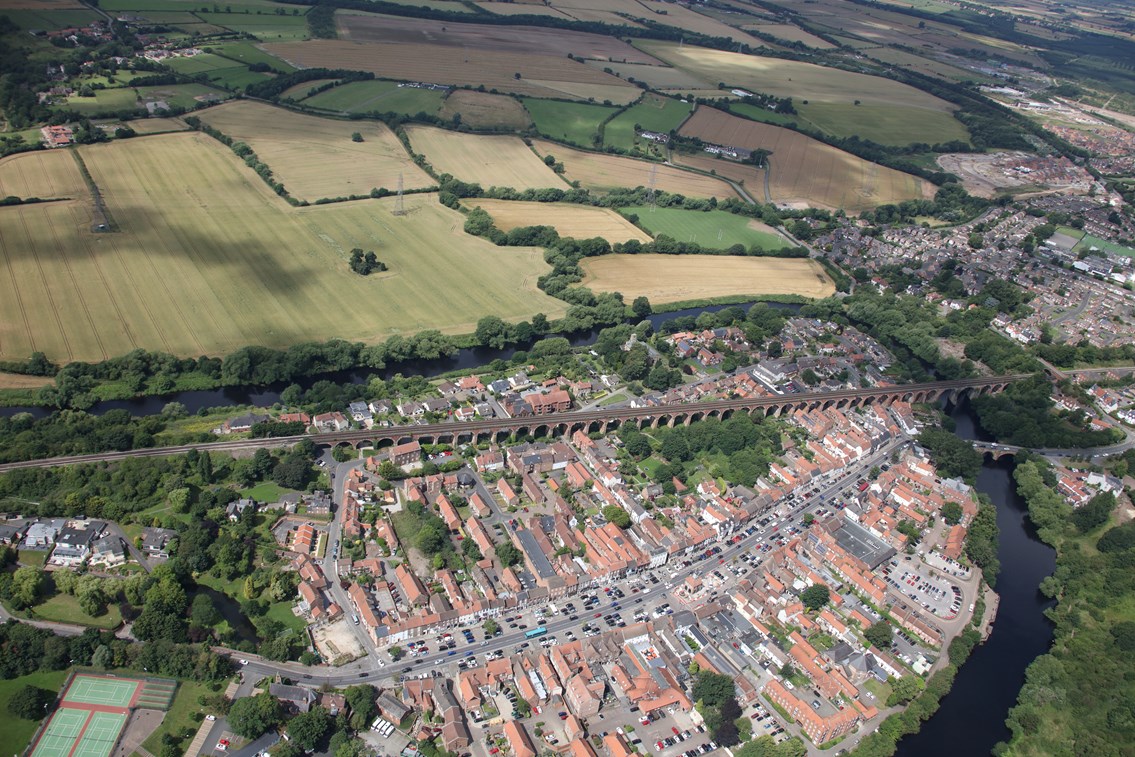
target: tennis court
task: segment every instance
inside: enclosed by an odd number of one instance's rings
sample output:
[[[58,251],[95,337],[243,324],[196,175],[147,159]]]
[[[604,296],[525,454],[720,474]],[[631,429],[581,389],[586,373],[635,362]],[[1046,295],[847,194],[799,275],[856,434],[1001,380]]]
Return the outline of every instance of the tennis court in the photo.
[[[111,706],[116,707],[128,707],[139,685],[140,681],[129,679],[113,679],[93,676],[79,675],[74,678],[63,699],[64,703],[76,703]]]
[[[127,713],[116,713],[94,712],[74,750],[70,757],[109,757],[127,719]]]
[[[67,757],[70,753],[90,714],[88,710],[80,710],[63,707],[55,712],[38,742],[31,757]]]

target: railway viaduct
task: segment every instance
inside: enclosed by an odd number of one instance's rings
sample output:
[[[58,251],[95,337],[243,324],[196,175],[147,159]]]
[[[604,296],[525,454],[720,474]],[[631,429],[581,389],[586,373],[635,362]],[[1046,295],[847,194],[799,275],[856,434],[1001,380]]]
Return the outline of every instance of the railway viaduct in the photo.
[[[305,438],[321,445],[379,448],[416,440],[429,443],[460,443],[521,436],[559,436],[581,430],[586,433],[601,432],[631,422],[642,428],[688,424],[706,418],[726,419],[737,412],[775,416],[800,410],[836,408],[850,409],[873,404],[888,404],[898,401],[914,403],[934,402],[944,397],[956,402],[963,395],[976,396],[1001,392],[1012,382],[1025,378],[1029,374],[1019,374],[824,392],[813,392],[655,406],[610,408],[531,417],[495,418],[463,422],[455,421],[431,424],[403,425],[286,437],[235,440],[64,457],[0,464],[0,472],[23,468],[47,467],[92,462],[106,462],[133,457],[151,457],[184,453],[190,450],[224,452],[244,452],[262,448],[272,449],[294,445]]]

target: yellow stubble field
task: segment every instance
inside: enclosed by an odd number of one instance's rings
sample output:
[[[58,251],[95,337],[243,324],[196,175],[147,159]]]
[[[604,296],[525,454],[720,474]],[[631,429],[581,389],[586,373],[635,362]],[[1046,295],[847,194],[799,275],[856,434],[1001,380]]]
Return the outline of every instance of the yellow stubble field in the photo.
[[[565,166],[565,175],[569,180],[578,181],[585,188],[602,192],[617,188],[650,187],[652,180],[655,189],[700,198],[716,197],[724,199],[737,196],[733,188],[722,180],[686,171],[676,167],[618,156],[580,151],[542,140],[533,140],[533,146],[541,156],[552,155]]]
[[[621,292],[628,301],[639,296],[645,296],[653,303],[681,302],[728,296],[796,295],[812,298],[822,298],[835,293],[834,284],[820,265],[813,260],[801,258],[742,257],[707,255],[620,254],[586,258],[579,262],[585,273],[582,285],[596,292]]]
[[[486,189],[493,186],[508,187],[519,190],[546,188],[567,188],[567,184],[516,136],[480,135],[453,132],[433,127],[413,125],[405,128],[415,152],[424,156],[437,173],[448,173],[463,181],[479,183]]]
[[[485,199],[466,200],[466,203],[483,209],[492,216],[496,227],[504,231],[526,226],[545,225],[554,227],[560,236],[581,239],[600,237],[612,243],[623,242],[633,239],[644,242],[650,241],[651,237],[612,209],[573,204],[528,202]]]
[[[237,141],[247,143],[293,195],[310,201],[321,198],[368,194],[373,188],[397,189],[401,175],[404,189],[426,188],[435,184],[434,180],[415,164],[397,137],[385,124],[374,121],[343,121],[306,115],[261,103],[249,101],[233,101],[198,113],[201,120]],[[351,135],[357,131],[362,137],[362,142],[354,142]]]
[[[567,306],[537,290],[535,280],[549,269],[538,248],[502,248],[464,233],[462,215],[437,203],[436,194],[407,196],[405,216],[394,216],[394,198],[298,208],[287,205],[227,148],[206,135],[193,132],[146,137],[79,148],[121,231],[92,234],[89,199],[0,208],[0,342],[0,359],[23,359],[38,349],[56,361],[99,360],[140,347],[186,356],[226,353],[249,344],[283,347],[301,341],[340,338],[370,342],[432,328],[453,333],[472,332],[478,319],[490,314],[517,321],[541,312],[557,318]],[[349,253],[354,246],[375,251],[390,271],[362,278],[348,270]],[[0,160],[0,176],[6,176],[11,159]]]

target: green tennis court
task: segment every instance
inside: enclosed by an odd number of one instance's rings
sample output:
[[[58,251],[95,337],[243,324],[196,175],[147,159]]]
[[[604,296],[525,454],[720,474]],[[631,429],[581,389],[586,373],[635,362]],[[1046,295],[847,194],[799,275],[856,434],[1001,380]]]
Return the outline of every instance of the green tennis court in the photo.
[[[139,685],[139,681],[127,679],[114,679],[91,676],[79,675],[74,678],[64,697],[65,702],[112,706],[117,707],[128,707]]]
[[[109,757],[127,719],[127,713],[116,713],[94,712],[73,752],[71,757]]]
[[[63,707],[55,712],[38,742],[31,757],[67,757],[89,716],[89,711]]]

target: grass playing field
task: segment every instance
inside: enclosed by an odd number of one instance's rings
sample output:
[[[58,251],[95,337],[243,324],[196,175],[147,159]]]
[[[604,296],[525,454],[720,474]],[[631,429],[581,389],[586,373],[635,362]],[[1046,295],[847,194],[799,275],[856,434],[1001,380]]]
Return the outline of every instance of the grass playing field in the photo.
[[[636,125],[642,130],[665,133],[677,128],[689,115],[692,109],[691,105],[682,103],[678,100],[649,93],[644,96],[642,101],[624,111],[607,123],[604,129],[604,143],[629,150],[642,142],[636,135]]]
[[[709,143],[770,150],[770,192],[772,201],[792,205],[807,205],[837,209],[860,210],[882,204],[932,196],[933,186],[922,179],[869,162],[794,131],[770,125],[753,122],[710,108],[699,107],[698,111],[682,126],[681,134],[697,137]],[[762,191],[750,182],[745,185],[750,193]]]
[[[530,115],[538,132],[545,137],[587,148],[594,147],[600,124],[616,112],[616,108],[599,105],[528,98],[524,98],[522,102]]]
[[[766,295],[797,295],[819,299],[835,292],[834,285],[819,264],[809,259],[767,258],[704,255],[641,255],[608,255],[583,259],[580,264],[586,274],[582,285],[598,292],[621,292],[628,301],[637,296],[646,296],[653,303],[679,302],[735,295],[759,296]]]
[[[371,121],[343,121],[306,115],[256,102],[236,101],[198,113],[202,120],[235,140],[247,143],[293,195],[307,200],[354,195],[366,195],[374,188],[384,188],[392,192],[397,191],[400,175],[406,190],[432,186],[437,183],[412,161],[401,142],[385,124]],[[356,142],[351,137],[356,132],[362,135],[364,141]]]
[[[620,209],[624,215],[635,214],[638,218],[638,223],[655,235],[664,234],[678,241],[693,242],[710,249],[725,249],[736,244],[742,244],[747,248],[755,246],[763,250],[778,250],[789,246],[788,242],[769,227],[757,221],[720,210],[700,211],[671,208],[637,206]]]
[[[181,355],[224,354],[251,343],[277,346],[336,337],[375,343],[393,334],[436,328],[450,332],[472,332],[479,317],[490,314],[517,321],[540,311],[557,318],[566,306],[536,289],[536,279],[548,270],[538,249],[502,248],[462,232],[463,216],[439,204],[433,194],[406,197],[407,216],[392,216],[393,198],[301,208],[290,208],[229,150],[206,135],[194,132],[145,137],[80,148],[121,232],[92,234],[89,200],[0,208],[0,271],[0,358],[16,360],[40,349],[55,361],[99,360],[140,347]],[[374,250],[391,271],[363,278],[348,271],[349,251],[355,247]],[[1,176],[11,159],[0,161]]]
[[[414,125],[405,127],[414,151],[423,155],[437,173],[448,173],[463,181],[479,183],[486,189],[492,186],[509,187],[519,190],[534,188],[566,188],[567,184],[517,137],[477,135],[453,132],[431,127]]]
[[[827,110],[818,110],[812,120],[827,132],[844,133],[844,119],[854,123],[858,136],[880,142],[899,143],[945,141],[966,136],[963,128],[951,115],[952,106],[945,101],[907,85],[887,79],[803,62],[741,54],[664,42],[643,40],[636,43],[644,50],[703,79],[712,87],[719,82],[781,97],[792,97],[799,111],[818,102],[828,105]],[[855,101],[870,107],[888,106],[899,118],[897,124],[884,119],[879,111],[864,116],[854,114]]]
[[[565,176],[572,181],[579,181],[581,186],[596,191],[603,192],[622,187],[633,189],[640,186],[649,187],[652,182],[656,189],[701,198],[715,197],[722,199],[737,196],[732,187],[720,180],[696,174],[670,166],[606,154],[585,152],[539,140],[533,140],[533,146],[541,156],[552,155],[565,165]]]
[[[522,202],[486,199],[464,200],[466,204],[482,208],[492,216],[496,227],[504,231],[523,226],[546,225],[554,227],[561,236],[581,239],[600,237],[612,243],[631,240],[649,241],[651,237],[611,209],[561,203]]]

